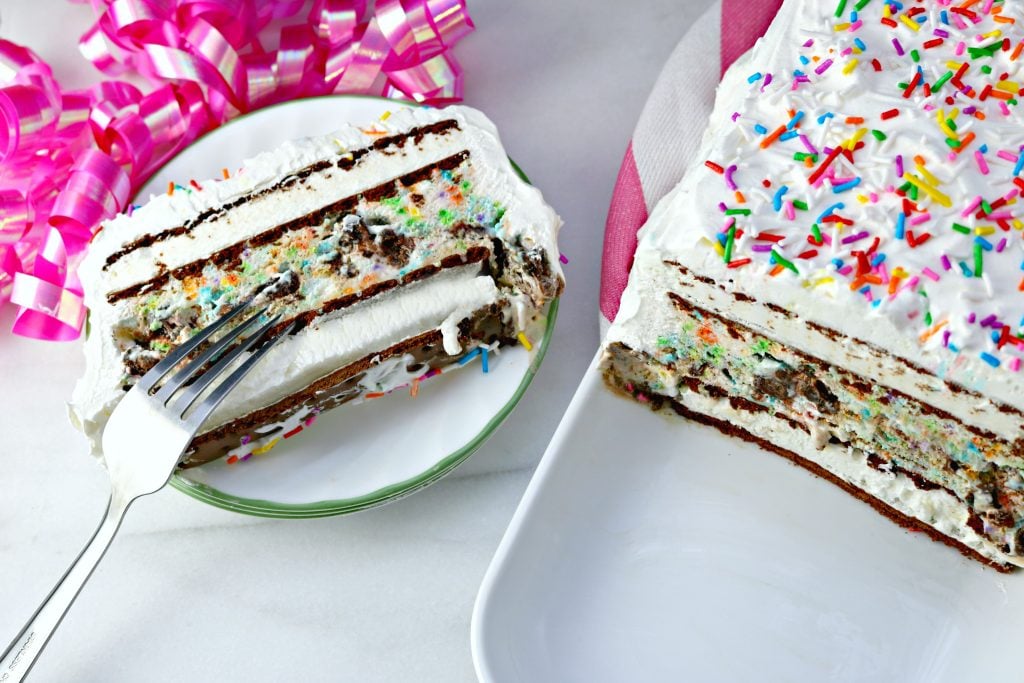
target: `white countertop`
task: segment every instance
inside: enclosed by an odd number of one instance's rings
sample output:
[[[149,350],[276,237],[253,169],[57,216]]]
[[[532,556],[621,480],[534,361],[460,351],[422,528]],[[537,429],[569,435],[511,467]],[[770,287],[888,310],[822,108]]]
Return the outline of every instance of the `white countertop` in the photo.
[[[602,230],[618,166],[635,121],[664,60],[705,4],[694,0],[615,1],[470,0],[470,11],[478,29],[455,49],[466,70],[466,103],[483,109],[497,123],[509,151],[566,221],[560,246],[571,261],[554,340],[541,372],[512,417],[471,460],[442,482],[398,503],[350,516],[304,521],[267,520],[220,511],[169,488],[136,504],[117,539],[33,672],[34,681],[253,680],[466,681],[474,678],[469,646],[469,618],[479,582],[517,503],[598,343],[598,291]],[[0,646],[6,645],[75,556],[100,520],[106,498],[107,479],[66,419],[64,403],[83,366],[79,344],[39,343],[9,334],[13,313],[8,306],[0,317],[0,397],[6,445],[0,455]],[[50,62],[64,85],[77,88],[99,79],[74,46],[92,18],[88,4],[6,0],[0,12],[0,36],[29,46]]]

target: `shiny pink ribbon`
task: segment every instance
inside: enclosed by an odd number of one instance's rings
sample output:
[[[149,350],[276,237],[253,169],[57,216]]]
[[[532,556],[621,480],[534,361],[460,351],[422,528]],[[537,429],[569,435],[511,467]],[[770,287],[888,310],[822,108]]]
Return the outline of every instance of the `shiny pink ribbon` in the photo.
[[[76,269],[100,223],[125,209],[133,195],[151,173],[198,136],[240,114],[277,102],[332,93],[365,93],[430,104],[442,104],[462,99],[462,72],[450,49],[474,27],[462,0],[317,0],[303,17],[304,0],[90,0],[98,20],[79,40],[80,52],[106,76],[138,73],[153,86],[147,93],[124,81],[107,81],[80,91],[62,91],[47,64],[25,47],[0,39],[0,303],[19,306],[12,331],[23,336],[62,341],[78,339],[86,313]],[[276,50],[265,47],[276,36]]]

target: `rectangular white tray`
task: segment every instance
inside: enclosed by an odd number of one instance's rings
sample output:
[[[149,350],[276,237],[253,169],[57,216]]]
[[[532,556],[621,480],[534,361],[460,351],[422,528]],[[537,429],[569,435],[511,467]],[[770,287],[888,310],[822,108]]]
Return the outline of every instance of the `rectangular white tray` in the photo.
[[[679,417],[656,414],[607,390],[592,365],[567,411],[490,566],[477,599],[472,628],[473,654],[480,680],[497,682],[698,681],[945,681],[1024,680],[1024,575],[1004,575],[964,558],[950,548],[900,528],[842,490],[778,456]]]

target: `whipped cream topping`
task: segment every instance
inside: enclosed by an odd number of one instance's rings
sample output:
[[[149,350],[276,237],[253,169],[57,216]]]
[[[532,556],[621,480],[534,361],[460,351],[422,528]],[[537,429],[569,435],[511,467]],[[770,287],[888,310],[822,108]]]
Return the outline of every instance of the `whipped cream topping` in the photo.
[[[975,3],[968,10],[935,0],[914,5],[787,0],[766,36],[725,74],[696,165],[656,208],[642,233],[639,251],[674,259],[731,290],[745,293],[907,359],[948,380],[1024,409],[1024,327],[1024,243],[1020,193],[1024,187],[1024,122],[1016,100],[1023,81],[1024,26],[1002,20],[1004,3]],[[643,325],[630,313],[661,292],[640,291],[644,275],[634,269],[617,325]]]
[[[551,274],[561,277],[556,239],[561,222],[536,189],[522,181],[511,166],[492,123],[482,113],[464,106],[443,109],[401,108],[385,119],[361,126],[351,125],[325,136],[291,142],[243,163],[242,169],[229,179],[199,181],[199,189],[155,196],[145,205],[108,222],[96,237],[79,271],[90,311],[90,334],[85,343],[86,373],[77,384],[70,405],[71,421],[88,435],[97,455],[103,426],[124,392],[125,359],[109,331],[131,314],[132,300],[107,301],[108,294],[150,279],[167,269],[206,259],[210,254],[330,203],[377,186],[452,155],[467,152],[474,167],[474,191],[504,206],[504,212],[493,231],[501,239],[544,253]],[[457,324],[472,312],[505,298],[489,276],[479,276],[480,265],[449,269],[428,279],[371,298],[317,321],[275,347],[268,356],[215,411],[208,424],[212,428],[277,401],[327,373],[399,341],[431,329],[442,330],[446,352],[460,352]],[[459,125],[441,134],[416,135],[400,146],[367,152],[350,168],[337,171],[338,162],[386,137],[451,119]],[[205,213],[244,198],[248,199],[222,215],[198,222],[190,232],[126,251],[108,264],[109,258],[142,237],[187,225]],[[262,192],[320,162],[329,162],[329,178],[313,173],[300,182],[269,192]]]

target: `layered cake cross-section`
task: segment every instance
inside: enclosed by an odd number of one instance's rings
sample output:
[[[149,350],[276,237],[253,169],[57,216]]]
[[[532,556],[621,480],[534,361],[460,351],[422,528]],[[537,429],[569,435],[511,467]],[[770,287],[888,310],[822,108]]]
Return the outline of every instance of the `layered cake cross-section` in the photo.
[[[80,270],[89,312],[85,375],[77,384],[71,404],[72,421],[88,435],[96,452],[104,424],[123,393],[172,348],[246,299],[283,327],[297,321],[299,330],[270,351],[263,362],[221,403],[190,447],[184,468],[225,456],[231,461],[264,451],[330,407],[377,396],[453,366],[470,353],[485,353],[517,342],[563,287],[556,241],[560,220],[537,190],[520,178],[505,154],[493,124],[477,111],[463,106],[444,109],[405,108],[362,126],[347,126],[328,136],[299,140],[253,158],[223,179],[169,186],[168,192],[102,226]]]
[[[773,450],[842,487],[886,515],[1003,571],[1024,565],[1024,249],[1021,194],[1024,189],[1024,122],[1019,103],[1024,87],[1024,18],[1011,2],[907,2],[786,0],[766,36],[725,74],[697,160],[674,190],[659,203],[642,231],[630,280],[605,346],[601,368],[609,385],[655,408],[666,408]]]

